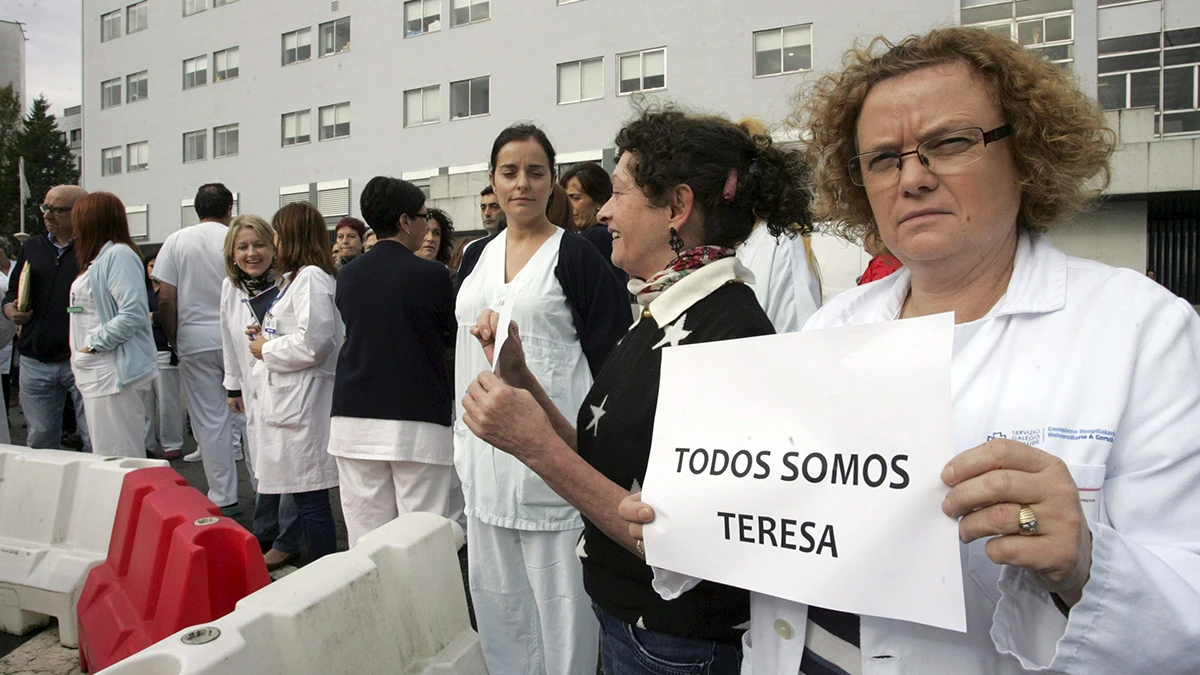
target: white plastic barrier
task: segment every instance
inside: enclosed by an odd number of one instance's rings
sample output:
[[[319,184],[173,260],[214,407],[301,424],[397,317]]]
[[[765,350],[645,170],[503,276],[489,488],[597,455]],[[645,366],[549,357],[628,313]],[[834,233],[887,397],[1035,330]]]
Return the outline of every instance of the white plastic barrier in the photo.
[[[70,648],[78,645],[76,605],[90,569],[105,560],[124,477],[129,471],[152,466],[166,466],[166,461],[132,458],[110,457],[60,450],[39,450],[0,444],[0,631],[21,635],[58,617],[61,644]]]
[[[458,524],[434,514],[411,512],[362,537],[353,550],[321,558],[241,600],[233,613],[206,625],[186,629],[102,671],[97,675],[224,675],[230,673],[286,673],[290,675],[328,675],[341,672],[353,675],[483,675],[487,672],[477,634],[471,629],[457,551],[464,538]]]

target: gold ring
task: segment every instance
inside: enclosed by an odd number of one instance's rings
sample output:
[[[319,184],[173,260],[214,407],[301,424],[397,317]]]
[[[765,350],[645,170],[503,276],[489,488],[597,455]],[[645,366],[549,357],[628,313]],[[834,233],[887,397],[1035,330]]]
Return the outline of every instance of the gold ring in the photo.
[[[645,557],[645,553],[642,539],[635,539],[635,547],[639,555],[644,558]]]
[[[1037,517],[1029,505],[1021,505],[1019,516],[1019,534],[1025,536],[1037,534]]]

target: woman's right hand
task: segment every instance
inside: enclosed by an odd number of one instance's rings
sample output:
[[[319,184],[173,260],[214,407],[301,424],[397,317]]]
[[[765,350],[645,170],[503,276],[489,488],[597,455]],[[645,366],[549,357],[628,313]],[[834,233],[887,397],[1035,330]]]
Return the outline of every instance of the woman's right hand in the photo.
[[[501,349],[501,361],[494,371],[506,381],[519,385],[521,379],[528,371],[518,329],[516,322],[510,321],[507,328],[508,336]],[[500,314],[490,309],[485,309],[478,318],[475,326],[470,328],[470,332],[479,342],[489,363],[495,364],[494,350],[499,329]]]
[[[245,412],[243,397],[235,397],[233,398],[227,398],[227,404],[231,412],[237,414],[241,414]]]
[[[643,526],[654,520],[654,511],[649,505],[641,501],[641,493],[637,492],[630,495],[622,500],[618,508],[618,513],[622,520],[626,521],[630,536],[638,540],[643,540]]]

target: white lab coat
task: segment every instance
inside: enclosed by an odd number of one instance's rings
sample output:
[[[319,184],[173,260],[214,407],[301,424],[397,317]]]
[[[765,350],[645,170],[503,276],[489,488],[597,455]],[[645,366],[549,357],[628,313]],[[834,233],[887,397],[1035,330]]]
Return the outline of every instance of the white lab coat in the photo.
[[[240,391],[250,386],[251,374],[256,361],[249,349],[249,339],[245,332],[248,325],[259,323],[247,303],[248,294],[226,278],[222,281],[220,308],[221,336],[224,371],[222,386],[228,391]],[[249,421],[248,392],[243,391],[243,404],[246,408],[246,416],[241,418],[245,431],[244,443],[237,438],[239,422],[238,416],[233,416],[234,444],[240,443],[247,461],[246,465],[253,488],[257,491],[256,459],[253,454],[258,450],[252,433],[257,433],[257,429],[252,431]]]
[[[1007,293],[984,318],[956,327],[952,374],[954,448],[961,452],[999,435],[1024,442],[1063,458],[1075,479],[1093,537],[1091,577],[1068,622],[1022,568],[995,565],[985,556],[984,539],[962,547],[968,632],[963,634],[905,622],[863,616],[861,627],[863,675],[899,674],[1019,673],[1025,668],[1058,673],[1200,673],[1200,319],[1190,305],[1138,273],[1064,255],[1039,236],[1022,236]],[[797,673],[803,651],[807,606],[753,593],[752,626],[746,635],[743,674]],[[908,289],[911,272],[904,268],[891,277],[844,293],[814,315],[806,330],[896,319]]]
[[[260,493],[289,494],[329,488],[339,485],[335,460],[327,453],[329,435],[334,375],[339,349],[343,339],[343,326],[334,302],[335,279],[317,267],[307,266],[282,282],[281,293],[262,323],[268,340],[262,349],[263,359],[253,365],[249,387],[243,382],[243,399],[249,406],[248,425],[251,444],[255,445],[254,462]]]
[[[736,257],[753,273],[754,281],[750,285],[758,301],[771,321],[777,333],[795,332],[800,330],[821,305],[821,292],[817,277],[809,264],[803,238],[771,235],[765,224],[759,223],[745,242],[737,248]]]

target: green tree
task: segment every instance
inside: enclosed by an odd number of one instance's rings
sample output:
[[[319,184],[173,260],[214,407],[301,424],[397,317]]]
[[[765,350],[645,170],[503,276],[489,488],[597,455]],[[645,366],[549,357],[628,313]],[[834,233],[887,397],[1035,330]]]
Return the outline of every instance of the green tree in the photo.
[[[9,234],[17,229],[19,210],[19,188],[17,160],[17,140],[24,123],[21,117],[20,103],[12,85],[8,85],[0,89],[0,233]]]
[[[41,222],[37,207],[48,190],[56,185],[77,184],[80,176],[68,143],[57,126],[56,117],[48,112],[51,103],[43,96],[39,96],[34,102],[16,138],[16,150],[19,156],[24,158],[24,172],[30,195],[25,204],[27,231],[37,231],[29,224]]]

